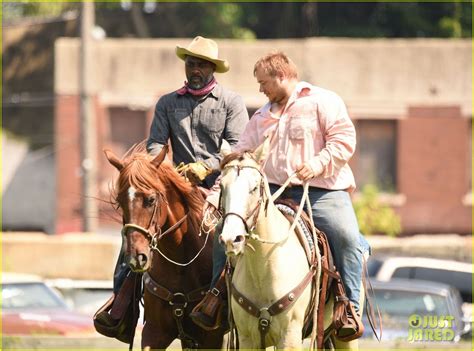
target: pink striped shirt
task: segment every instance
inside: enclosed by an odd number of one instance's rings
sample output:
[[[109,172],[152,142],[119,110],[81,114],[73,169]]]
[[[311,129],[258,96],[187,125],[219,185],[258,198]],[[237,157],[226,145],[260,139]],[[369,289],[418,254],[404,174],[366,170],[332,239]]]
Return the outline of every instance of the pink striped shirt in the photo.
[[[268,136],[272,137],[269,155],[264,168],[264,172],[270,183],[283,184],[296,169],[305,162],[309,163],[315,174],[320,174],[309,181],[309,185],[326,189],[354,191],[355,187],[355,180],[348,163],[355,150],[356,142],[356,135],[354,126],[348,115],[344,102],[338,95],[333,92],[317,87],[305,82],[299,82],[280,116],[273,115],[270,110],[272,104],[268,103],[257,111],[250,120],[235,147],[234,151],[255,150]],[[301,181],[294,176],[293,184],[301,186]]]

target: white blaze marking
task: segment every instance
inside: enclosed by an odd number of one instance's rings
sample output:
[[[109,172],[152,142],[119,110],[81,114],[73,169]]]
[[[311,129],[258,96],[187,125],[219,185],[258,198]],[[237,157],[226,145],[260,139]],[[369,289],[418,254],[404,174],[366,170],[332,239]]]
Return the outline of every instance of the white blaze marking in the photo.
[[[128,190],[128,192],[130,203],[134,203],[133,202],[135,198],[136,190],[132,185]]]

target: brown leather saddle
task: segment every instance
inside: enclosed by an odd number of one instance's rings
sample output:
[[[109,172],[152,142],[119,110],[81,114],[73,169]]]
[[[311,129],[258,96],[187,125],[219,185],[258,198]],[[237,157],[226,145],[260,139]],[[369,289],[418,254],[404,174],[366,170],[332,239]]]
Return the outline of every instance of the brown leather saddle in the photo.
[[[324,320],[325,304],[329,298],[331,291],[334,293],[334,311],[333,322],[330,328],[326,332],[326,336],[333,331],[337,332],[336,327],[341,325],[340,319],[345,317],[346,310],[348,307],[348,299],[339,273],[337,272],[327,238],[325,233],[316,228],[313,234],[311,222],[306,212],[302,211],[300,219],[307,229],[303,229],[298,225],[295,227],[298,238],[305,251],[309,264],[316,261],[315,254],[315,250],[311,248],[312,243],[309,242],[304,231],[311,232],[313,244],[317,243],[321,258],[321,273],[319,289],[319,295],[315,285],[316,279],[313,280],[310,306],[307,310],[305,316],[305,321],[302,333],[303,338],[309,337],[313,329],[314,317],[314,309],[316,304],[316,300],[319,296],[319,308],[316,314],[317,322],[317,342],[318,348],[322,349],[325,337]],[[296,202],[290,199],[277,199],[274,204],[283,205],[291,209],[296,214],[299,206]],[[285,211],[281,211],[291,224],[294,220],[294,216]]]

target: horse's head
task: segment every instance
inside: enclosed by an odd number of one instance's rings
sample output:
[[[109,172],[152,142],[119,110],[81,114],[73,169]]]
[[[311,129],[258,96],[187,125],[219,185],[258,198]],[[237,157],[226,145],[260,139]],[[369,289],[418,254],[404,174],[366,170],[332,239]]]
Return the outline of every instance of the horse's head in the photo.
[[[245,244],[246,236],[254,229],[263,199],[265,190],[263,176],[260,170],[260,166],[252,154],[248,153],[241,154],[232,154],[227,156],[223,162],[223,169],[221,183],[221,202],[220,206],[224,216],[224,220],[222,232],[220,236],[220,240],[225,246],[227,255],[237,255],[243,252]]]
[[[158,168],[166,156],[167,146],[165,146],[159,155],[153,158],[147,154],[145,150],[135,151],[125,156],[123,161],[119,159],[110,151],[106,150],[105,153],[108,160],[120,173],[116,186],[116,201],[122,210],[123,224],[122,235],[126,236],[126,251],[131,269],[136,272],[142,272],[148,270],[151,265],[151,246],[157,238],[161,227],[166,220],[167,212],[167,205],[164,193],[164,187],[160,182],[157,174]]]

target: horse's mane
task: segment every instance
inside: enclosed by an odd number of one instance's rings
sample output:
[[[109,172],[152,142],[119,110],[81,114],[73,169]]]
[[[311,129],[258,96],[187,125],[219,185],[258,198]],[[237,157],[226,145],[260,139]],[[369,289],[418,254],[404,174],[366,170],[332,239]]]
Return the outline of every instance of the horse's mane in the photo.
[[[223,170],[226,165],[235,160],[240,162],[244,160],[245,158],[249,158],[257,162],[250,152],[251,151],[245,151],[241,152],[233,152],[225,156],[222,160],[220,164],[220,168]]]
[[[201,222],[203,202],[204,200],[199,190],[177,173],[171,163],[165,160],[157,167],[150,162],[156,157],[148,154],[146,150],[146,145],[144,141],[133,146],[125,154],[122,160],[123,166],[115,186],[116,202],[121,195],[126,194],[131,185],[139,192],[149,194],[155,191],[165,196],[167,189],[174,188],[182,196],[182,200],[186,202],[189,212],[189,216],[194,227],[198,230]]]

